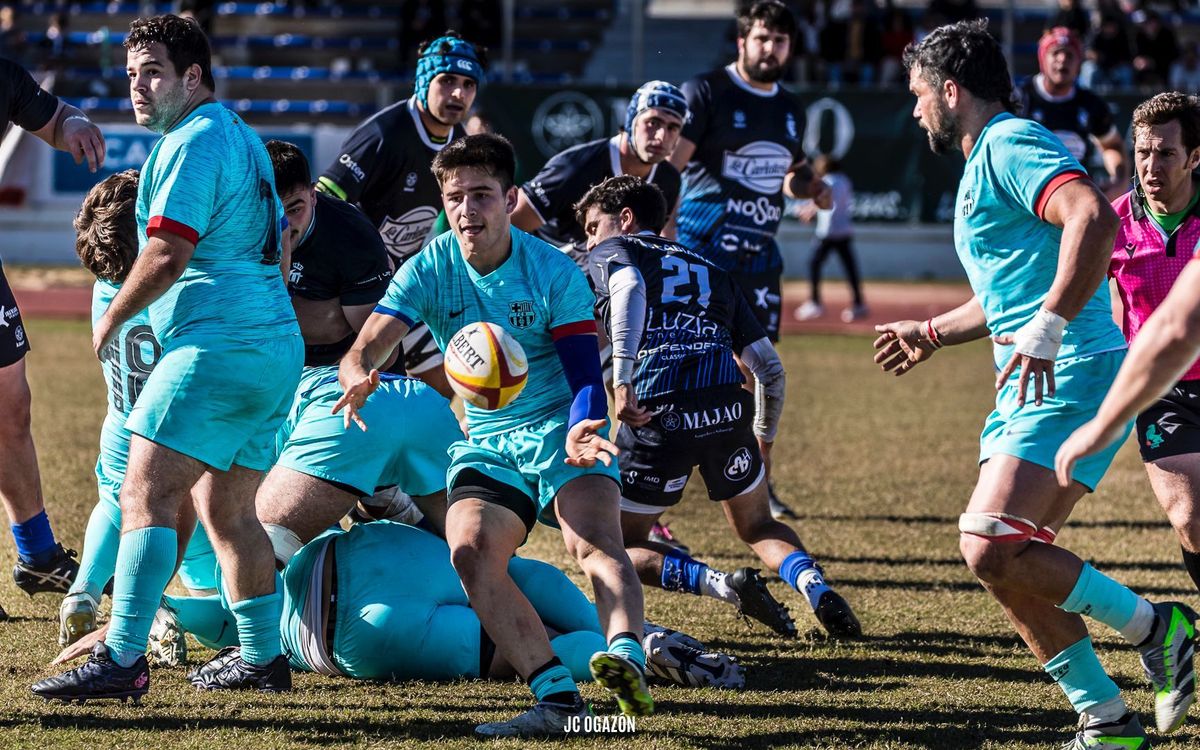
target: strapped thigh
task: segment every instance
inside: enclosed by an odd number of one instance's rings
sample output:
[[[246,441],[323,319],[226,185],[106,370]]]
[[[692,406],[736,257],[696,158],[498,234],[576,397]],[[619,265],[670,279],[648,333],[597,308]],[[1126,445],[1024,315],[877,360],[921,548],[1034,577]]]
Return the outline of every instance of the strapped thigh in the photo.
[[[1035,523],[1019,516],[1000,512],[968,512],[960,515],[959,524],[960,533],[976,536],[1003,543],[1020,543],[1032,541],[1050,544],[1054,543],[1057,533],[1048,526],[1040,527]]]

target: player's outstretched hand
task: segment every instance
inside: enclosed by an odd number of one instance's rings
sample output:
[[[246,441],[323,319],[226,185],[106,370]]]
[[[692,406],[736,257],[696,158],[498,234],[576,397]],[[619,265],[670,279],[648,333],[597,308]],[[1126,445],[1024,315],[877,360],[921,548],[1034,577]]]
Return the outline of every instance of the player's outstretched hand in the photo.
[[[66,118],[62,125],[62,132],[65,150],[73,156],[77,165],[86,160],[90,172],[94,173],[103,166],[106,152],[106,146],[104,138],[99,128],[84,116],[77,114]]]
[[[380,381],[379,369],[372,369],[366,376],[349,383],[342,383],[343,394],[333,407],[331,413],[336,414],[344,408],[344,425],[348,430],[352,422],[365,432],[368,428],[359,413],[368,397],[378,388]]]
[[[1043,404],[1043,395],[1051,397],[1055,395],[1054,360],[1042,359],[1014,351],[1012,356],[997,378],[995,387],[997,391],[1001,389],[1018,366],[1020,366],[1018,405],[1024,407],[1029,383],[1032,379],[1034,387],[1034,403],[1039,406]],[[1014,343],[1014,336],[1005,334],[992,339],[998,344],[1007,345]]]
[[[1059,484],[1064,488],[1070,485],[1075,464],[1080,460],[1103,450],[1123,435],[1123,425],[1107,425],[1099,419],[1093,419],[1080,427],[1068,437],[1058,450],[1055,460],[1055,469]]]
[[[917,365],[933,356],[936,348],[924,336],[922,323],[913,319],[876,325],[874,330],[881,335],[873,343],[876,352],[874,362],[880,365],[882,370],[898,376],[905,374]]]
[[[566,441],[567,464],[581,468],[591,468],[598,460],[606,466],[611,466],[613,459],[619,452],[617,446],[600,435],[598,431],[606,425],[606,420],[582,420],[569,430]]]
[[[614,397],[618,419],[622,422],[633,427],[639,427],[648,423],[652,417],[652,412],[640,406],[634,388],[629,384],[622,384],[614,387]]]
[[[109,622],[63,648],[56,658],[50,664],[54,666],[88,655],[96,643],[104,640],[109,627]]]

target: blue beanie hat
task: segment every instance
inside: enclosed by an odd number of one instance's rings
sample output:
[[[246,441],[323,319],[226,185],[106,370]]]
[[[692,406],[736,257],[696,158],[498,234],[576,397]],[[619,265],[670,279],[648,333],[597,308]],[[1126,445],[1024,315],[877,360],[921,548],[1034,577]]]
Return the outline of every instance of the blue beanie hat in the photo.
[[[630,99],[627,109],[624,128],[627,133],[632,133],[634,121],[639,114],[651,108],[659,108],[668,110],[675,113],[686,123],[691,115],[686,98],[681,90],[670,82],[655,80],[643,84]]]
[[[428,44],[418,60],[415,78],[415,93],[418,100],[423,106],[428,106],[428,92],[432,80],[441,73],[451,73],[471,78],[480,86],[484,84],[485,76],[483,66],[475,46],[471,43],[457,36],[445,35],[434,40]]]

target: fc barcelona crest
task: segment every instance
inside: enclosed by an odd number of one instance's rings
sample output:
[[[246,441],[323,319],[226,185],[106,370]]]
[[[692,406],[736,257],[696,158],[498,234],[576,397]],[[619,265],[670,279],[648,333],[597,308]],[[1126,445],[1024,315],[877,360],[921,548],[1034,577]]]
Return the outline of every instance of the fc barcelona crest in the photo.
[[[515,327],[519,329],[524,329],[532,325],[536,317],[536,315],[532,301],[528,300],[522,300],[510,304],[509,322]]]

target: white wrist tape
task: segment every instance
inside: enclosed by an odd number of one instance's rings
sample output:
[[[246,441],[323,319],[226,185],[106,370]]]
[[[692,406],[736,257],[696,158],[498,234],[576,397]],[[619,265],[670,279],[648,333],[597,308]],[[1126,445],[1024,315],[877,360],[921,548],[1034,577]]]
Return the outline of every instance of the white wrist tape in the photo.
[[[636,364],[636,360],[624,357],[614,356],[612,361],[613,363],[613,386],[627,385],[632,383]]]
[[[1015,349],[1018,353],[1035,358],[1054,361],[1062,343],[1063,334],[1068,322],[1064,317],[1040,307],[1033,319],[1017,330],[1013,336]]]
[[[81,115],[73,115],[64,119],[63,122],[64,123],[72,121],[81,121],[87,124],[92,124],[91,120],[87,116]]]

